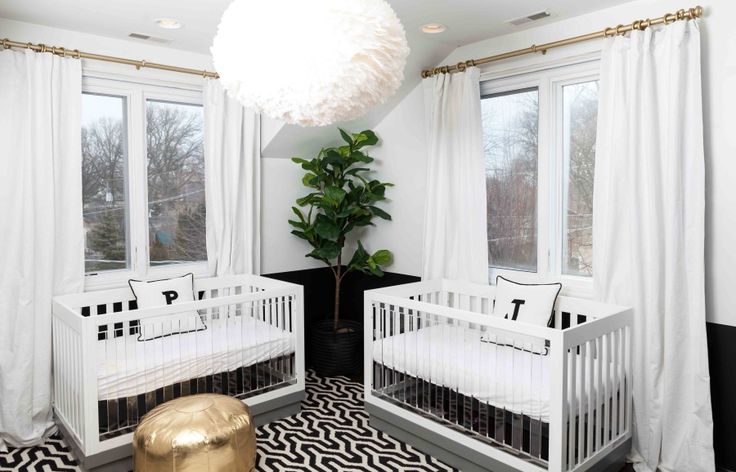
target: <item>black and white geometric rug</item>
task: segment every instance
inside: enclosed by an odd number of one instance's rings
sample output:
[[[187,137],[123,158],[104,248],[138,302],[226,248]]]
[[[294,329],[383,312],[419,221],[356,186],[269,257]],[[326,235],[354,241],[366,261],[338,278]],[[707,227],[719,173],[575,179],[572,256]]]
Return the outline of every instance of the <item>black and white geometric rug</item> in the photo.
[[[321,472],[350,471],[420,472],[429,471],[454,471],[450,467],[427,455],[368,426],[368,416],[363,407],[362,385],[344,377],[320,378],[308,371],[306,382],[306,398],[302,405],[302,411],[297,415],[257,428],[258,448],[258,472],[312,471]],[[79,471],[62,440],[58,438],[52,438],[43,445],[35,448],[12,449],[6,454],[0,454],[0,471]]]

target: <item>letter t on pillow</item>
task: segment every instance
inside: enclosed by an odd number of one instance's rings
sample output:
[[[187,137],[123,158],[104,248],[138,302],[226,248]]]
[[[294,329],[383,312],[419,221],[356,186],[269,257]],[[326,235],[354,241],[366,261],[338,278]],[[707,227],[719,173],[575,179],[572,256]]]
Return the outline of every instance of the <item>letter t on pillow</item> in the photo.
[[[496,283],[496,293],[493,314],[508,319],[515,320],[547,327],[551,327],[553,320],[553,311],[556,300],[562,287],[562,283],[540,284],[521,284],[506,279],[501,276],[497,276]]]

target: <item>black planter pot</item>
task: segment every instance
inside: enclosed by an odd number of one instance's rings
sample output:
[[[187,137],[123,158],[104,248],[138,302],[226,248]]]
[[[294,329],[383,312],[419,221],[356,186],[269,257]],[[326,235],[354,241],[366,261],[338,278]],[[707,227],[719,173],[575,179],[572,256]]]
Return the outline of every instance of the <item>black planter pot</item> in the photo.
[[[349,376],[357,375],[361,371],[363,338],[362,323],[350,320],[340,320],[338,324],[338,332],[333,332],[333,320],[324,320],[314,324],[311,330],[312,360],[313,366],[319,375],[328,377],[340,375]]]

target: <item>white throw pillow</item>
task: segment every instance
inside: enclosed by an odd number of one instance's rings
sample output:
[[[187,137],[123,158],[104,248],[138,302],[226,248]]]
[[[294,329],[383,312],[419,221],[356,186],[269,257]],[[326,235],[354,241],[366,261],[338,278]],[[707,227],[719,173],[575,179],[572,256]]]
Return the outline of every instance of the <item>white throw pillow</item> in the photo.
[[[524,284],[511,281],[501,276],[497,276],[496,283],[496,291],[493,314],[506,318],[547,327],[551,326],[553,319],[553,311],[556,300],[562,287],[562,283],[540,284]]]
[[[195,301],[193,286],[193,273],[178,277],[152,281],[129,280],[129,285],[137,301],[138,309],[144,309],[191,302]],[[201,319],[197,311],[185,311],[185,312],[145,319],[140,321],[138,341],[146,341],[176,334],[205,330],[206,326]]]

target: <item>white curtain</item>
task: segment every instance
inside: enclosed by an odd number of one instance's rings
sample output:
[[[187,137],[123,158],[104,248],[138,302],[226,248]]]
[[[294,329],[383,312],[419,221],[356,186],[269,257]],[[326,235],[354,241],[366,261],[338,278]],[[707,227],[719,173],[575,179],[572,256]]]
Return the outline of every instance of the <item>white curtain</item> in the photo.
[[[204,139],[207,234],[207,250],[211,275],[252,273],[257,275],[260,271],[260,125],[258,115],[244,108],[236,101],[230,98],[217,80],[207,78],[204,88]]]
[[[481,283],[488,283],[488,252],[487,241],[485,172],[482,136],[479,69],[472,67],[463,72],[452,74],[439,74],[424,81],[427,104],[428,145],[427,198],[425,213],[424,244],[422,258],[422,279],[427,280],[438,278],[458,279]]]
[[[53,427],[51,419],[51,323],[52,297],[57,294],[77,292],[83,290],[84,264],[81,158],[81,61],[34,52],[0,51],[0,213],[2,220],[0,235],[0,450],[7,445],[28,446],[40,443]]]
[[[594,196],[594,281],[598,299],[634,307],[635,313],[633,336],[634,448],[631,455],[637,471],[714,471],[712,423],[706,338],[704,288],[704,163],[699,30],[697,21],[683,21],[658,29],[631,32],[630,37],[618,37],[605,43],[602,59]]]

